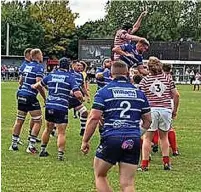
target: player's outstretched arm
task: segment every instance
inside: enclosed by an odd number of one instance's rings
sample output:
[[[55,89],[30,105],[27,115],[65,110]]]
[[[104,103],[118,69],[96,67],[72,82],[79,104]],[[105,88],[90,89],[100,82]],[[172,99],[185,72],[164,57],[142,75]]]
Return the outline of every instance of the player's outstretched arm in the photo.
[[[131,32],[131,34],[134,34],[140,27],[143,17],[145,17],[147,14],[147,10],[145,11],[143,11],[138,18],[136,22],[133,26],[133,28]]]
[[[100,120],[102,115],[102,111],[96,109],[92,109],[89,115],[89,117],[87,121],[86,128],[82,141],[81,151],[85,154],[87,154],[89,151],[89,141],[92,136],[94,133],[99,121]]]

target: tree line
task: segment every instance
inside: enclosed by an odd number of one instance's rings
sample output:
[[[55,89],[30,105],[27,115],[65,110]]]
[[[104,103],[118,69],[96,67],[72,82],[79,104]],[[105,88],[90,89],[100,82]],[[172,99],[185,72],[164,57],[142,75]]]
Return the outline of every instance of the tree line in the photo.
[[[38,1],[34,2],[28,1],[23,2],[19,1],[2,1],[1,10],[1,49],[2,55],[6,54],[6,37],[7,23],[9,23],[10,29],[10,55],[22,55],[25,48],[30,47],[38,47],[45,53],[43,54],[53,58],[56,57],[67,56],[73,58],[77,58],[78,50],[78,40],[81,39],[100,38],[101,39],[114,38],[116,30],[120,28],[122,24],[126,21],[134,23],[142,11],[146,8],[148,12],[147,16],[143,19],[140,29],[136,34],[140,36],[145,37],[151,41],[178,41],[182,40],[201,41],[201,2],[195,0],[193,1],[129,1],[109,1],[105,6],[106,16],[101,20],[86,22],[83,26],[76,27],[74,23],[75,19],[79,16],[77,13],[73,13],[70,8],[68,0],[62,1]]]

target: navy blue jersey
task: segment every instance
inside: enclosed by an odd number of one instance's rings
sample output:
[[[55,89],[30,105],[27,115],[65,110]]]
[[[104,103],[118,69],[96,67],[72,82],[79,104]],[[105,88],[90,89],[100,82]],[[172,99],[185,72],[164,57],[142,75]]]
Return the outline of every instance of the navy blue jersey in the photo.
[[[18,96],[37,96],[38,92],[36,89],[32,89],[31,86],[31,85],[36,83],[36,78],[38,77],[43,78],[44,70],[44,69],[43,65],[35,61],[30,62],[24,61],[19,70],[19,72],[23,79],[22,82],[22,84],[18,90]]]
[[[82,73],[81,72],[77,72],[73,70],[70,70],[70,74],[71,73],[74,75],[75,79],[76,82],[79,88],[83,88],[82,87],[84,83],[84,78]]]
[[[115,79],[103,88],[99,90],[95,96],[93,105],[92,109],[97,109],[103,111],[104,121],[104,126],[101,132],[101,136],[119,136],[125,133],[136,135],[136,137],[140,137],[140,133],[139,124],[142,114],[149,112],[150,110],[149,104],[146,97],[143,92],[139,90],[133,85],[124,77],[120,77]]]
[[[23,71],[22,71],[24,67],[24,65],[26,65],[30,63],[31,62],[25,59],[22,63],[19,69],[19,75],[23,75],[22,74]]]
[[[96,79],[97,85],[98,85],[98,89],[102,88],[103,87],[108,84],[108,83],[112,81],[111,74],[111,73],[110,69],[106,68],[99,67],[98,69],[97,67],[96,74],[98,73],[102,73],[103,74],[103,78],[99,79]]]
[[[63,111],[67,111],[68,109],[68,102],[71,90],[74,91],[78,91],[79,89],[76,83],[74,76],[69,72],[64,71],[60,70],[57,70],[53,73],[51,73],[42,80],[41,83],[43,86],[47,86],[48,88],[48,97],[46,101],[46,108],[54,109]]]
[[[120,58],[120,60],[124,61],[128,66],[129,67],[136,67],[143,64],[143,58],[141,54],[140,55],[136,49],[136,45],[135,44],[127,43],[129,44],[124,44],[120,46],[123,51],[129,53],[133,55],[132,57],[125,56],[121,55]]]

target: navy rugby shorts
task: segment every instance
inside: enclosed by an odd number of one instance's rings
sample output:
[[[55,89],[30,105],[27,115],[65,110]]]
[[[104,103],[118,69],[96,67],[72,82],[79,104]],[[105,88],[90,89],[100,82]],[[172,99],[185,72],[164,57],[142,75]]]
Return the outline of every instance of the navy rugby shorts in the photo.
[[[19,96],[18,94],[17,98],[18,104],[18,110],[25,112],[33,111],[35,110],[39,110],[41,109],[40,104],[36,97],[32,96]]]
[[[66,123],[67,125],[68,121],[68,112],[63,111],[59,110],[46,108],[45,111],[45,120],[51,122],[58,124]]]
[[[96,157],[101,159],[105,161],[114,165],[118,162],[128,163],[131,164],[138,165],[139,161],[140,153],[140,138],[139,138],[135,136],[108,136],[104,138],[101,138],[101,142],[96,151]]]

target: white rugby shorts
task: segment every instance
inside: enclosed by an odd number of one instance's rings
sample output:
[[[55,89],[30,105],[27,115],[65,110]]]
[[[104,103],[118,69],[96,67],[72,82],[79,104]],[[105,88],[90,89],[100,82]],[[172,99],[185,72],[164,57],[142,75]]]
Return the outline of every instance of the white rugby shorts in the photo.
[[[147,130],[150,131],[154,131],[158,130],[158,129],[166,132],[167,130],[168,132],[171,127],[172,115],[172,111],[171,109],[163,108],[158,108],[153,107],[152,109],[151,107],[151,114],[152,122],[150,127],[151,128]]]

